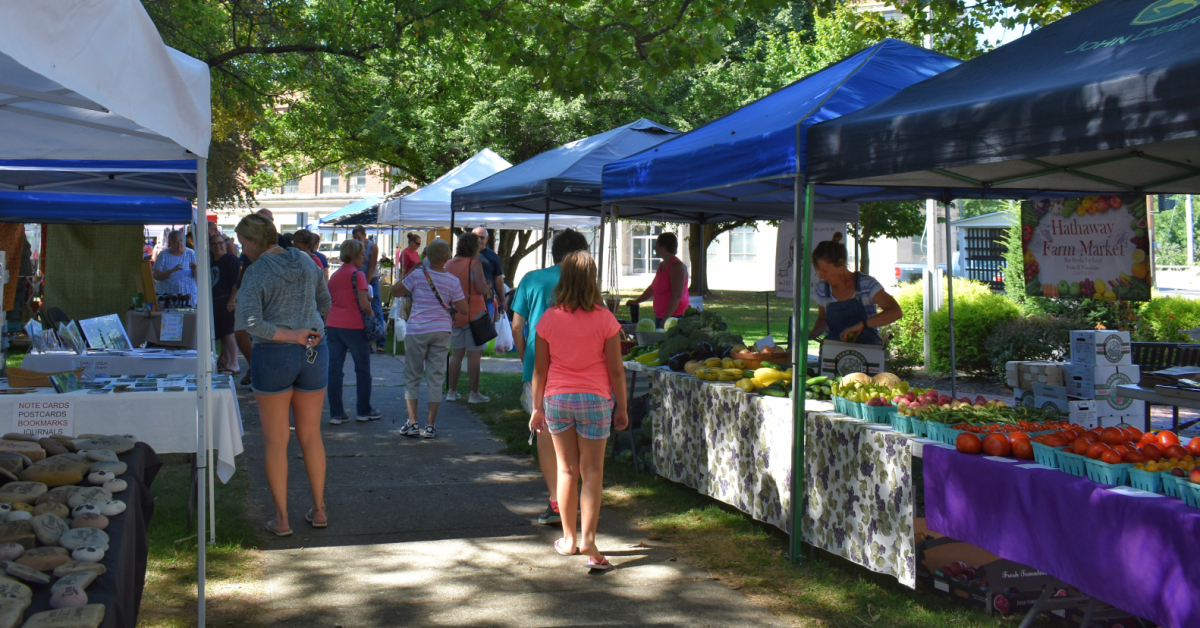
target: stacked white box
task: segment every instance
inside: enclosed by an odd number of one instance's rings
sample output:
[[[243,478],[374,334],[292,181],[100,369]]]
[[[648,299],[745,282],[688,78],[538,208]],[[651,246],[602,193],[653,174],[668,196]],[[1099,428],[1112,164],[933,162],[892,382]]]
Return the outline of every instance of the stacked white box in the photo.
[[[1100,366],[1127,366],[1132,364],[1130,335],[1128,331],[1092,330],[1077,330],[1070,333],[1071,348],[1071,363],[1077,365],[1088,364]]]
[[[1069,397],[1091,401],[1095,422],[1089,427],[1107,427],[1142,420],[1146,404],[1142,401],[1119,397],[1116,386],[1138,384],[1140,380],[1140,367],[1132,363],[1130,334],[1126,331],[1094,330],[1077,330],[1070,333],[1072,362],[1067,369],[1065,384]]]

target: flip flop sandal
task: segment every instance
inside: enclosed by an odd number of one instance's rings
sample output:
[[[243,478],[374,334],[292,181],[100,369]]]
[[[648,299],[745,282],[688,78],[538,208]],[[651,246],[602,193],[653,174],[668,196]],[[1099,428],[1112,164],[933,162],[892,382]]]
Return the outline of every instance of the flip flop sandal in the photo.
[[[573,556],[578,555],[578,547],[573,547],[571,552],[569,552],[563,549],[563,546],[559,544],[566,539],[560,538],[554,542],[554,547],[557,553],[564,556]]]
[[[600,563],[595,563],[590,556],[585,564],[586,568],[590,570],[605,571],[613,569],[615,566],[605,558],[602,558]]]
[[[287,537],[292,535],[293,531],[289,529],[283,532],[279,532],[274,529],[275,519],[273,519],[266,523],[266,529],[273,534],[278,537]]]
[[[314,511],[312,508],[307,513],[305,517],[306,521],[310,523],[313,528],[324,528],[328,526],[328,522],[321,523],[315,522],[313,517]]]

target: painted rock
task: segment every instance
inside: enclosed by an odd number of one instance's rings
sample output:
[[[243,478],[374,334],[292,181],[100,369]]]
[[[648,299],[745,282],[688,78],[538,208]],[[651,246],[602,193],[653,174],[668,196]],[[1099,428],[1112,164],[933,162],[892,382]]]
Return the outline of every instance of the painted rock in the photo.
[[[22,511],[30,513],[32,515],[33,509],[34,511],[34,506],[30,504],[20,503],[15,503],[11,504],[11,511]]]
[[[59,539],[62,534],[70,530],[65,520],[57,515],[52,513],[43,513],[33,517],[29,522],[38,540],[42,545],[53,546],[59,545]]]
[[[102,514],[99,507],[95,504],[89,503],[81,504],[72,509],[72,517],[78,517],[87,514]]]
[[[52,591],[71,586],[84,590],[100,575],[94,571],[88,570],[69,573],[59,578],[51,587]],[[93,565],[96,563],[87,563]]]
[[[53,514],[65,520],[70,517],[70,510],[65,504],[56,502],[46,502],[35,506],[32,514],[36,517],[42,514]]]
[[[74,561],[56,568],[53,573],[56,577],[61,578],[71,574],[88,571],[94,573],[98,576],[104,574],[107,570],[105,566],[99,563],[89,562]]]
[[[82,547],[72,551],[72,558],[77,561],[82,562],[98,562],[102,560],[105,554],[104,550],[92,547]]]
[[[69,450],[64,445],[53,439],[45,437],[37,441],[40,446],[45,450],[47,454],[52,456],[55,455],[69,453]]]
[[[12,562],[43,572],[49,572],[57,567],[72,561],[66,550],[60,547],[38,547],[25,552],[23,556]]]
[[[59,545],[69,550],[74,550],[83,547],[91,547],[103,550],[107,550],[109,546],[109,536],[101,529],[84,527],[86,528],[74,528],[67,531],[62,534],[59,539]]]
[[[26,521],[0,523],[0,544],[7,543],[15,543],[27,549],[32,549],[36,544],[36,537],[29,522]]]
[[[30,605],[30,602],[12,599],[0,598],[0,628],[18,628],[22,622],[25,609]]]
[[[31,435],[20,433],[5,433],[1,438],[8,441],[20,441],[37,443],[39,439]]]
[[[114,478],[105,482],[102,487],[114,494],[120,493],[127,489],[128,485],[125,480],[118,478]]]
[[[107,461],[114,462],[119,461],[116,452],[110,449],[87,449],[77,453],[84,453],[91,461]]]
[[[73,608],[85,606],[88,601],[88,597],[85,591],[81,588],[74,586],[66,586],[53,591],[50,600],[50,604],[51,608],[56,609]]]
[[[122,500],[108,500],[98,505],[102,514],[111,517],[118,515],[124,512],[127,506]]]
[[[96,628],[103,622],[106,607],[102,604],[88,604],[80,607],[56,609],[37,613],[30,616],[22,626],[22,628]]]
[[[7,574],[24,581],[39,584],[48,584],[51,578],[46,574],[38,570],[10,561],[6,561],[3,565]]]
[[[133,449],[136,444],[136,439],[128,438],[124,436],[107,436],[99,438],[91,439],[83,447],[89,451],[102,450],[107,450],[117,454],[124,453]]]
[[[9,542],[11,543],[6,543],[0,544],[0,562],[15,560],[21,556],[25,552],[26,548],[19,544]]]
[[[99,471],[103,470],[112,472],[115,476],[119,476],[123,474],[127,471],[127,464],[119,461],[115,462],[109,461],[99,461],[97,462],[93,462],[90,466],[90,471]]]
[[[32,601],[32,591],[28,586],[16,580],[4,577],[6,578],[0,578],[0,599],[7,600],[22,600],[27,605]]]
[[[111,499],[111,493],[100,487],[92,487],[82,488],[74,492],[68,499],[68,505],[73,508],[85,503],[97,503]]]
[[[11,503],[21,503],[32,504],[41,495],[47,492],[48,489],[46,485],[38,482],[24,481],[12,482],[0,487],[0,502]]]
[[[26,522],[32,519],[32,515],[30,512],[22,510],[14,510],[6,515],[4,520],[6,523],[19,522]]]
[[[111,471],[102,470],[98,471],[92,471],[87,478],[89,483],[93,485],[102,485],[106,482],[115,478],[116,476]]]
[[[70,522],[70,528],[80,528],[87,527],[100,529],[102,530],[108,527],[109,523],[108,517],[102,514],[92,512],[88,512],[77,515]]]

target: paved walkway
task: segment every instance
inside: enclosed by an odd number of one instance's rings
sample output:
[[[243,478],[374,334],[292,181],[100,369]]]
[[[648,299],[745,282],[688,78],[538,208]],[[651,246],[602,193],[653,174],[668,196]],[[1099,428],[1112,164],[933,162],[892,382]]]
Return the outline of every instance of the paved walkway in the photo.
[[[588,573],[581,558],[557,556],[551,545],[561,530],[536,524],[536,515],[545,508],[544,486],[534,462],[497,453],[502,448],[482,423],[459,404],[443,404],[438,421],[439,439],[430,442],[402,437],[397,432],[405,420],[400,374],[404,363],[390,356],[373,356],[373,405],[385,413],[382,421],[323,426],[328,462],[326,498],[331,526],[319,531],[305,525],[303,515],[311,505],[299,448],[293,439],[290,453],[289,512],[295,535],[267,543],[269,613],[278,625],[311,627],[470,626],[494,627],[640,625],[667,626],[776,626],[787,625],[702,571],[676,559],[671,547],[656,545],[610,512],[602,511],[598,543],[618,569],[607,573]],[[253,497],[267,514],[273,510],[262,467],[261,429],[248,389],[239,388],[246,431],[243,459],[254,480]],[[354,387],[346,390],[347,408],[354,408]],[[347,382],[353,380],[347,359]],[[425,412],[424,389],[420,411]]]

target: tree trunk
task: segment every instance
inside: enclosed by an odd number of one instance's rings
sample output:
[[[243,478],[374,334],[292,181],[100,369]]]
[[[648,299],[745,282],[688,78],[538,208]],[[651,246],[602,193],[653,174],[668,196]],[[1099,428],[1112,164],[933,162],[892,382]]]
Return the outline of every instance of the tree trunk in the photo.
[[[691,264],[691,273],[688,293],[692,296],[708,295],[706,259],[707,246],[712,240],[707,236],[711,229],[708,225],[692,224],[689,227],[688,247]]]
[[[498,230],[496,253],[500,256],[505,279],[508,283],[515,286],[517,269],[521,260],[531,253],[541,250],[542,238],[531,244],[529,244],[533,232],[529,230]]]
[[[863,274],[869,274],[869,263],[870,259],[869,248],[869,241],[860,238],[857,242],[859,251],[858,258],[858,264],[859,272]]]

